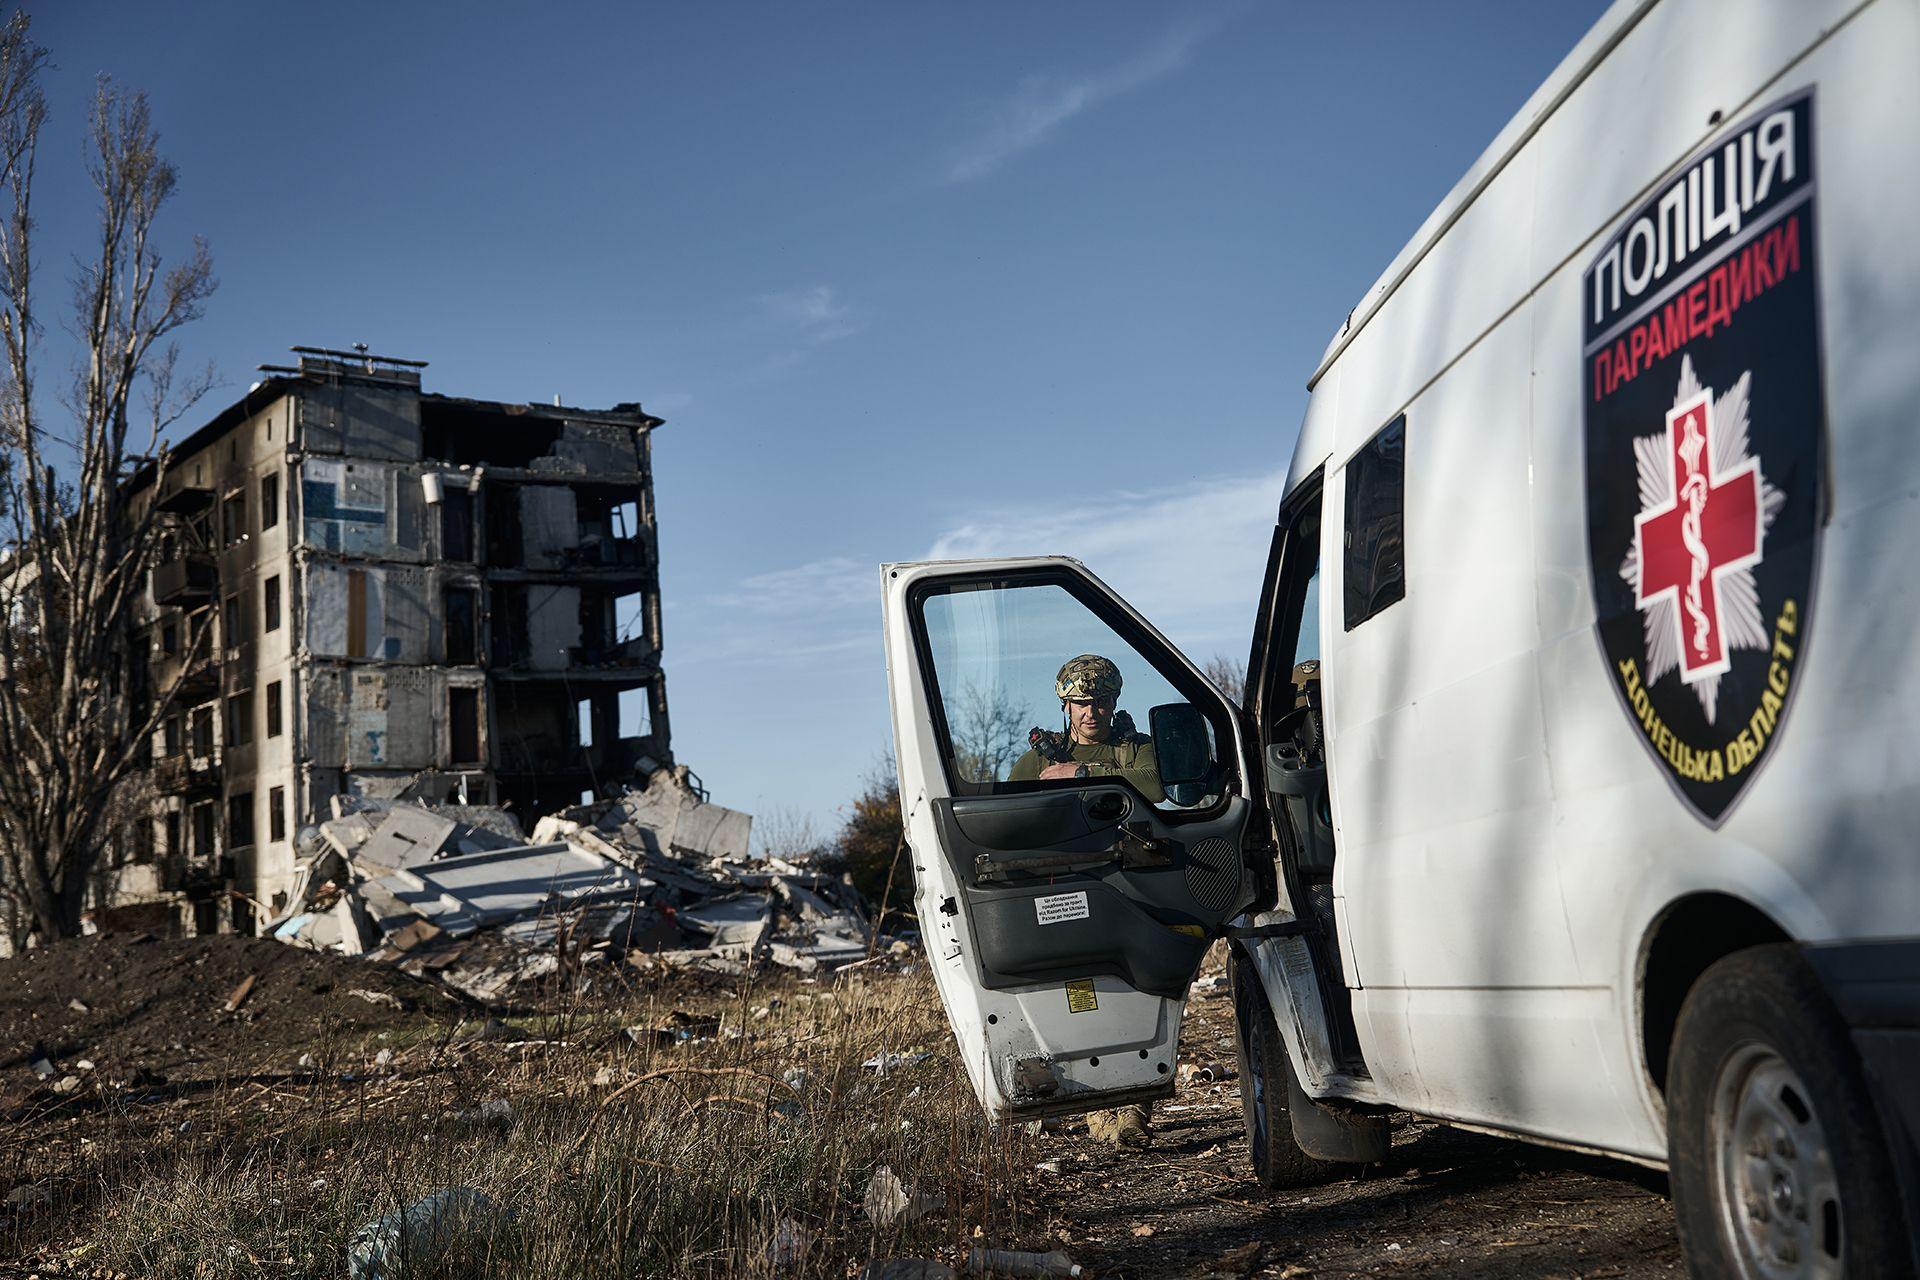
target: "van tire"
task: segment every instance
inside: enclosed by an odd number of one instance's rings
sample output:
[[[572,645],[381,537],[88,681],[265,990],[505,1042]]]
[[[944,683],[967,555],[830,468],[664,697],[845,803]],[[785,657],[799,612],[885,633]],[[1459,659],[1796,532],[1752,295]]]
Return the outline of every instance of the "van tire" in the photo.
[[[1759,1259],[1819,1275],[1823,1266],[1855,1280],[1905,1275],[1909,1248],[1896,1182],[1879,1118],[1845,1025],[1816,977],[1792,944],[1775,944],[1739,951],[1712,964],[1688,991],[1676,1025],[1667,1086],[1669,1165],[1679,1234],[1691,1273],[1702,1280],[1746,1280],[1760,1274]]]
[[[1229,970],[1236,1025],[1236,1049],[1243,1117],[1255,1179],[1268,1190],[1320,1184],[1338,1175],[1345,1166],[1308,1156],[1295,1141],[1288,1097],[1297,1089],[1287,1052],[1269,1001],[1246,956],[1236,948]]]

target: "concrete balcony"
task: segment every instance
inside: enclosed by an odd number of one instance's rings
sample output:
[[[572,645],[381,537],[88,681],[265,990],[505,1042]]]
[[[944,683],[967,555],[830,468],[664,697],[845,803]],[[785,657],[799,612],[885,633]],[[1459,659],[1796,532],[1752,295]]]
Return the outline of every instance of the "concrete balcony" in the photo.
[[[197,756],[184,752],[161,758],[155,762],[152,778],[155,791],[161,795],[186,796],[215,793],[220,789],[220,773],[217,759],[209,756]]]
[[[193,551],[157,565],[152,569],[151,584],[155,603],[162,607],[177,606],[184,607],[209,601],[216,592],[217,572],[211,555]]]

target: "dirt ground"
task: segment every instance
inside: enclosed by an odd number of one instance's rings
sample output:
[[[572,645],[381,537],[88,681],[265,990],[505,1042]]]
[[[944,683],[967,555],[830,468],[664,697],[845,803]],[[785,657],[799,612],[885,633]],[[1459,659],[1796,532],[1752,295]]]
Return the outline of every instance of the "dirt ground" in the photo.
[[[216,1078],[224,1074],[293,1069],[321,1036],[350,1039],[401,1027],[418,1027],[459,1014],[463,1004],[444,987],[412,978],[390,966],[355,963],[262,939],[223,937],[158,939],[146,934],[108,934],[66,942],[0,963],[0,1109],[16,1108],[37,1081],[29,1067],[43,1053],[58,1071],[112,1079],[165,1077],[177,1081]],[[224,1006],[250,977],[253,984],[231,1014]],[[80,1059],[94,1064],[91,1071],[75,1068]]]
[[[323,1105],[407,1109],[431,1090],[459,1095],[434,1106],[470,1107],[490,1088],[589,1091],[602,1080],[566,1083],[525,1066],[524,1046],[479,1044],[450,1061],[444,1044],[484,1023],[487,1011],[388,967],[244,939],[152,940],[112,937],[71,943],[0,964],[0,1119],[13,1154],[0,1159],[0,1193],[48,1175],[74,1192],[66,1231],[42,1216],[0,1223],[0,1241],[32,1247],[27,1270],[0,1257],[0,1276],[105,1273],[46,1265],[84,1239],[87,1207],[113,1201],[138,1165],[165,1168],[164,1150],[203,1133],[211,1147],[240,1110],[304,1115]],[[1644,1277],[1683,1274],[1663,1178],[1643,1169],[1404,1120],[1387,1164],[1312,1190],[1268,1194],[1253,1179],[1241,1129],[1237,1081],[1193,1083],[1155,1110],[1152,1148],[1124,1155],[1094,1142],[1077,1120],[1038,1137],[1003,1136],[990,1147],[1017,1211],[986,1224],[1017,1235],[997,1242],[1028,1249],[1063,1248],[1094,1277],[1355,1275]],[[798,1010],[836,990],[845,1001],[932,1003],[924,965],[788,991],[783,1034],[811,1038]],[[1197,996],[1189,1005],[1182,1064],[1234,1064],[1231,1001]],[[739,1009],[770,1000],[766,990],[726,991],[738,980],[655,975],[648,1001]],[[927,1231],[916,1246],[958,1265],[980,1222],[961,1210]],[[956,1135],[979,1122],[962,1096],[949,1112],[916,1112],[918,1140],[958,1151]],[[42,1052],[53,1059],[57,1075],[41,1081],[29,1065]],[[223,1006],[249,974],[255,986],[234,1013]],[[85,1077],[84,1088],[57,1095],[51,1085],[69,1073]],[[748,1024],[744,1042],[767,1039],[776,1019]],[[925,1048],[950,1055],[934,1014]],[[850,1252],[912,1243],[845,1238]],[[866,1257],[847,1256],[844,1267],[805,1273],[852,1276]],[[858,1218],[860,1178],[837,1194]],[[371,1066],[381,1045],[399,1052],[390,1069]],[[301,1265],[234,1274],[307,1274]]]
[[[1104,1277],[1306,1277],[1360,1275],[1614,1278],[1684,1275],[1663,1175],[1626,1164],[1488,1137],[1405,1116],[1395,1128],[1390,1161],[1359,1176],[1304,1191],[1268,1193],[1255,1181],[1245,1144],[1237,1080],[1189,1086],[1154,1110],[1154,1143],[1145,1152],[1123,1154],[1090,1139],[1078,1123],[1037,1140],[1042,1164],[1059,1161],[1060,1173],[1041,1172],[1050,1229],[1074,1259]],[[1234,1064],[1235,1034],[1229,998],[1190,1000],[1183,1033],[1182,1062]]]

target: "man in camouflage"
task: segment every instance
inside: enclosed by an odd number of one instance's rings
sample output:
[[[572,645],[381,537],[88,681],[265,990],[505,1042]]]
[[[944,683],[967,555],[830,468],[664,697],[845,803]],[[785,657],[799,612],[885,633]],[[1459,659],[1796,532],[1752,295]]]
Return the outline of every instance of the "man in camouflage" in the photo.
[[[1132,730],[1130,718],[1118,718],[1117,705],[1123,682],[1118,666],[1105,657],[1085,653],[1066,662],[1056,676],[1056,693],[1062,705],[1070,761],[1049,762],[1036,746],[1017,760],[1009,776],[1012,781],[1081,777],[1122,777],[1134,785],[1150,802],[1165,799],[1151,737]],[[1144,1149],[1151,1141],[1148,1107],[1136,1105],[1088,1114],[1089,1134],[1123,1149]]]
[[[1037,748],[1028,750],[1015,764],[1009,776],[1012,781],[1081,777],[1124,777],[1153,803],[1165,799],[1151,737],[1132,730],[1130,717],[1116,725],[1116,709],[1123,682],[1118,667],[1105,657],[1085,653],[1066,662],[1057,673],[1056,688],[1066,725],[1066,746],[1072,761],[1048,762]]]

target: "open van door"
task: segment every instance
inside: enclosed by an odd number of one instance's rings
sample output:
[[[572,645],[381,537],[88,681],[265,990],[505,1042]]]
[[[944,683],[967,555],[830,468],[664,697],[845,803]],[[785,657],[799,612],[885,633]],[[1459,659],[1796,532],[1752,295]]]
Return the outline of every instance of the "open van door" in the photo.
[[[1038,559],[883,565],[884,623],[901,804],[915,875],[915,900],[932,971],[978,1098],[991,1116],[1004,1118],[1084,1111],[1171,1094],[1184,996],[1209,945],[1256,898],[1256,880],[1243,849],[1251,812],[1238,711],[1143,618],[1074,560]],[[1110,661],[1121,682],[1104,724],[1073,734],[1055,684],[1063,664],[1090,655]]]

